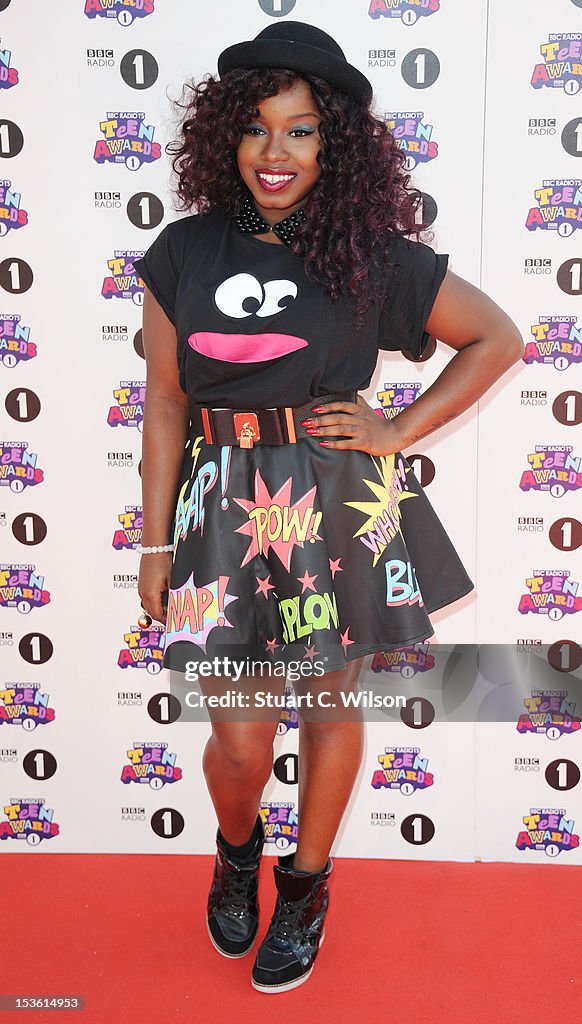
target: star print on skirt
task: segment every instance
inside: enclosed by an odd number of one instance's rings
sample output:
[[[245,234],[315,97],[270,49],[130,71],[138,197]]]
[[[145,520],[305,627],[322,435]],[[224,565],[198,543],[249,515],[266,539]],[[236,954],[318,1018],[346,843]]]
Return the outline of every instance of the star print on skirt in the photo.
[[[175,544],[169,591],[163,667],[184,673],[187,662],[225,658],[291,663],[317,659],[325,663],[325,672],[344,668],[347,662],[364,655],[427,639],[435,633],[428,615],[475,589],[444,527],[402,453],[377,457],[361,451],[324,449],[312,438],[301,439],[295,444],[242,448],[209,444],[194,432],[187,441],[177,495],[177,504],[169,542]]]

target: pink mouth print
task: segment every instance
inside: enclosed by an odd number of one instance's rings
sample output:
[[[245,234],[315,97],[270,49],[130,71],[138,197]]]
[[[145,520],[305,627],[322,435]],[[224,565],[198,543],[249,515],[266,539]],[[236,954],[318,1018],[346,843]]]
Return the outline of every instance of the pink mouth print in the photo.
[[[210,358],[233,363],[253,363],[274,359],[308,346],[308,342],[304,339],[295,336],[275,333],[255,334],[246,334],[206,332],[195,332],[189,336],[188,343],[193,350]]]

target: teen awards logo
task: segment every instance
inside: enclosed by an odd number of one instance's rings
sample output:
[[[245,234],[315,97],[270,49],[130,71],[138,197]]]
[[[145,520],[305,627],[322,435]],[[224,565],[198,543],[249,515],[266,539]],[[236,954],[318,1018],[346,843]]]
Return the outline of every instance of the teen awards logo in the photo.
[[[430,644],[426,642],[406,645],[384,652],[376,652],[372,658],[371,669],[376,673],[384,672],[392,674],[397,674],[405,678],[411,678],[418,673],[428,671],[435,666],[435,656],[428,653]]]
[[[393,384],[385,383],[383,390],[376,392],[377,399],[380,403],[380,408],[373,411],[381,414],[387,419],[393,419],[403,409],[412,404],[420,394],[421,386],[420,382],[406,382]]]
[[[112,393],[117,404],[110,406],[107,418],[108,425],[115,427],[121,426],[130,427],[135,427],[141,432],[143,428],[143,410],[145,399],[145,381],[120,381],[119,388],[114,389]]]
[[[0,49],[0,90],[7,90],[13,87],[19,83],[19,71],[11,62],[12,54],[10,50],[4,49]]]
[[[129,299],[135,304],[141,307],[143,305],[144,283],[134,268],[133,261],[144,255],[143,250],[115,250],[113,258],[107,260],[107,265],[110,273],[104,278],[100,294],[105,298]]]
[[[30,328],[20,324],[20,314],[0,314],[0,361],[4,366],[11,368],[22,362],[27,361],[37,356],[37,348],[35,343],[30,341]]]
[[[177,782],[182,779],[182,769],[176,765],[177,755],[167,750],[167,743],[155,742],[137,741],[127,753],[130,764],[123,766],[121,773],[121,780],[125,785],[134,782],[140,784],[148,784],[152,789],[159,790],[167,783]]]
[[[134,20],[143,18],[154,12],[155,0],[84,0],[84,13],[89,19],[102,18],[116,19],[123,28],[132,24]]]
[[[23,227],[28,224],[28,212],[21,204],[21,193],[12,190],[11,185],[11,180],[4,179],[0,181],[0,237],[6,236],[11,230],[15,230]]]
[[[115,530],[112,542],[112,546],[117,550],[127,549],[133,550],[141,543],[142,523],[142,506],[126,506],[124,511],[117,516],[120,526]]]
[[[577,316],[550,316],[539,318],[539,322],[530,328],[533,339],[526,343],[523,359],[524,363],[530,365],[534,363],[551,364],[558,370],[565,370],[573,363],[579,364],[582,360],[582,329],[577,326]]]
[[[30,798],[12,798],[9,805],[3,807],[3,809],[8,821],[0,821],[0,840],[11,839],[26,841],[29,845],[36,846],[44,839],[53,838],[59,834],[59,825],[54,820],[54,810],[44,806],[45,802],[43,798],[36,799]]]
[[[41,691],[39,683],[7,683],[0,692],[0,725],[19,725],[26,731],[32,731],[40,724],[44,725],[55,720],[55,712],[54,708],[49,707],[50,695]]]
[[[298,835],[298,817],[293,802],[270,802],[261,806],[259,811],[263,824],[266,844],[274,846],[279,850],[286,850],[292,844],[297,843]]]
[[[131,625],[128,632],[124,634],[125,647],[120,650],[117,662],[118,666],[123,669],[140,669],[145,670],[151,674],[158,674],[163,666],[163,658],[165,639],[165,632],[161,623],[152,622],[149,627],[142,629],[136,625]]]
[[[410,795],[417,790],[427,789],[435,783],[433,773],[428,771],[429,758],[420,756],[420,748],[402,747],[385,747],[384,752],[377,757],[382,768],[374,770],[371,782],[372,788],[398,790],[404,795]]]
[[[516,727],[518,732],[522,734],[533,733],[542,734],[551,740],[556,740],[565,734],[572,734],[579,731],[581,726],[581,719],[575,715],[576,702],[568,700],[568,691],[557,691],[531,690],[529,696],[524,699],[525,712],[520,714]]]
[[[438,143],[432,138],[434,126],[423,122],[424,112],[402,112],[384,112],[383,120],[387,128],[392,134],[400,149],[406,153],[406,168],[411,171],[417,164],[427,164],[438,156]]]
[[[24,441],[0,441],[0,486],[8,487],[15,493],[20,493],[28,486],[32,486],[44,482],[44,473],[38,464],[38,458],[37,453],[28,450],[28,443]]]
[[[137,170],[145,163],[152,163],[161,158],[161,145],[154,141],[155,126],[145,123],[145,112],[112,112],[108,111],[104,120],[98,124],[104,138],[96,140],[93,155],[94,160],[99,164],[124,164],[130,172]]]
[[[518,833],[516,847],[520,850],[532,850],[543,851],[549,857],[557,857],[562,851],[575,849],[579,848],[580,838],[574,831],[575,823],[573,819],[566,818],[566,811],[562,808],[530,808],[530,813],[524,816],[522,820],[526,828]]]
[[[299,728],[299,716],[297,708],[293,706],[294,691],[293,687],[286,685],[284,689],[284,706],[281,710],[277,731],[277,735],[285,735],[288,731]]]
[[[581,458],[576,456],[572,455],[573,447],[566,445],[562,446],[536,445],[534,452],[528,454],[527,458],[530,468],[522,473],[519,485],[523,491],[546,491],[556,498],[561,497],[568,491],[578,490],[582,485]]]
[[[397,18],[405,25],[410,26],[415,24],[418,20],[429,16],[440,10],[440,0],[368,0],[369,4],[368,13],[370,18],[377,20],[381,18]]]
[[[25,614],[35,607],[42,607],[50,602],[50,592],[44,588],[44,577],[36,572],[36,566],[32,564],[0,564],[0,607],[16,607],[19,612]]]
[[[535,88],[549,87],[562,88],[566,94],[573,95],[577,94],[582,83],[582,56],[581,52],[582,38],[582,33],[556,34],[550,33],[547,43],[542,43],[539,47],[543,62],[535,65],[530,84]]]
[[[534,197],[538,205],[530,208],[524,225],[532,232],[538,229],[555,232],[562,237],[569,237],[576,228],[582,227],[582,179],[544,179],[541,187],[534,190]]]
[[[582,596],[578,595],[579,585],[577,581],[570,579],[570,574],[568,570],[534,570],[532,576],[524,581],[530,593],[523,593],[519,601],[518,610],[523,614],[532,613],[542,615],[546,615],[553,620],[560,620],[565,613],[574,614],[582,609]]]

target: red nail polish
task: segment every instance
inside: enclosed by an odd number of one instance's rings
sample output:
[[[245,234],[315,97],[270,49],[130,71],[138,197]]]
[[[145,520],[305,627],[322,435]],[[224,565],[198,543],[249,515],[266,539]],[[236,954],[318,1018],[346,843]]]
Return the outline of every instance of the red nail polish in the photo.
[[[313,435],[318,433],[318,428],[316,427],[306,427],[306,432],[311,435]]]
[[[324,408],[322,405],[317,405],[319,406],[312,407],[311,411],[315,413],[323,412]]]
[[[330,442],[326,441],[321,441],[318,443],[322,446],[330,446]]]
[[[311,419],[306,419],[303,421],[301,421],[301,425],[305,427],[311,426],[314,425],[314,421],[310,418]]]

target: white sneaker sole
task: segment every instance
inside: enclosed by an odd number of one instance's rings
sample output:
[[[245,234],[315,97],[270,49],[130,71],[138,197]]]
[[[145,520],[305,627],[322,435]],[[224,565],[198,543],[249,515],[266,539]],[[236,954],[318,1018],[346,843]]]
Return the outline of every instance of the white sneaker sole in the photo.
[[[231,959],[241,958],[247,955],[252,949],[257,939],[258,931],[249,947],[244,952],[238,953],[229,953],[220,948],[217,944],[210,930],[209,924],[207,918],[207,931],[213,946],[224,957]]]
[[[307,973],[299,978],[289,982],[278,985],[269,985],[265,986],[255,982],[251,976],[252,987],[259,991],[268,994],[276,994],[287,991],[299,986],[308,980],[315,966],[315,961]],[[324,929],[318,945],[318,951],[321,947],[325,937],[325,929]]]

